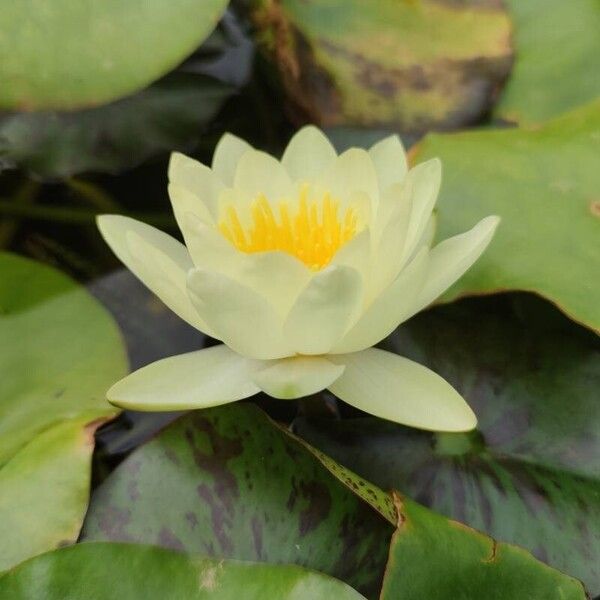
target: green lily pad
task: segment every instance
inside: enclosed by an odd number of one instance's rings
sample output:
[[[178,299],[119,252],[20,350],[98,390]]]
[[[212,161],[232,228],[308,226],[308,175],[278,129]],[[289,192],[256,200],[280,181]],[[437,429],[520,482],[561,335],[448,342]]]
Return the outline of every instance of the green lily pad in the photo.
[[[596,0],[506,0],[515,24],[516,63],[495,112],[497,116],[523,124],[539,122],[551,118],[600,97],[600,3]]]
[[[164,430],[153,440],[135,450],[94,492],[83,530],[83,539],[87,541],[115,541],[148,543],[216,557],[300,565],[333,575],[373,598],[380,586],[392,529],[388,520],[359,499],[343,483],[332,477],[320,461],[302,444],[277,427],[255,405],[239,403],[192,413],[183,417]],[[394,521],[394,508],[389,497],[384,495],[379,510]],[[365,491],[372,489],[364,482]]]
[[[427,365],[451,382],[470,404],[479,418],[479,431],[472,434],[426,434],[369,417],[340,421],[297,421],[296,432],[336,460],[385,489],[397,488],[433,509],[490,534],[494,538],[522,545],[543,561],[582,580],[594,595],[600,593],[600,480],[600,355],[594,334],[573,326],[564,316],[537,298],[516,298],[514,309],[506,296],[491,300],[470,300],[428,311],[401,327],[387,342],[387,348]]]
[[[401,507],[402,519],[392,541],[389,560],[380,600],[452,600],[460,598],[466,600],[513,600],[526,597],[532,600],[586,600],[587,596],[581,583],[558,572],[537,561],[522,549],[498,542],[457,522],[448,521],[442,517],[412,502],[402,502]]]
[[[35,0],[6,3],[0,14],[0,80],[4,82],[0,89],[0,108],[21,110],[44,109],[70,109],[105,103],[138,90],[172,69],[206,38],[227,6],[227,0],[174,0],[167,2],[140,0],[97,2],[93,0],[55,0],[48,4]]]
[[[49,600],[60,600],[80,598],[137,600],[141,598],[148,600],[183,599],[190,600],[309,600],[361,600],[362,596],[345,584],[324,575],[293,566],[280,566],[203,558],[150,546],[123,544],[96,543],[78,545],[48,553],[25,562],[0,578],[0,596],[12,600],[30,600],[34,598]]]
[[[547,298],[573,319],[595,330],[600,330],[600,286],[596,283],[600,272],[600,171],[597,164],[600,151],[600,100],[537,128],[493,130],[429,136],[417,147],[414,158],[419,162],[435,156],[441,157],[444,167],[444,176],[438,207],[437,237],[443,239],[466,230],[486,215],[497,214],[503,219],[490,246],[478,262],[444,296],[446,301],[470,294],[486,294],[509,290],[531,291]]]
[[[98,425],[112,417],[116,411],[103,399],[106,388],[126,372],[126,358],[120,335],[113,321],[99,304],[82,288],[52,268],[10,254],[0,253],[0,378],[0,540],[0,571],[30,556],[73,541],[77,538],[88,501],[93,434]]]
[[[374,3],[357,0],[330,0],[315,2],[300,0],[249,0],[253,20],[257,27],[259,40],[278,71],[284,88],[298,118],[326,125],[391,126],[407,131],[424,131],[430,128],[456,127],[476,121],[489,109],[512,64],[511,23],[501,3],[496,0],[470,0],[458,2],[447,0],[378,0]]]
[[[107,172],[113,173],[135,165],[156,153],[181,148],[200,134],[203,128],[230,96],[235,88],[208,77],[192,73],[179,72],[170,75],[137,94],[100,107],[68,112],[40,112],[11,114],[0,120],[0,155],[4,160],[43,177],[66,177],[86,171]]]

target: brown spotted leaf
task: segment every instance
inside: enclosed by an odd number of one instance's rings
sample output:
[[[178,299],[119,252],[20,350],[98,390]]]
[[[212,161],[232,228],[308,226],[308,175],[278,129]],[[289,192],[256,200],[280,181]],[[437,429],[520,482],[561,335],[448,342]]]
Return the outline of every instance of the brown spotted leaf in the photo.
[[[422,131],[432,128],[453,128],[477,121],[487,110],[511,68],[510,21],[500,0],[337,0],[249,0],[252,18],[257,27],[259,40],[276,67],[297,119],[313,121],[324,125],[393,126],[404,131]]]

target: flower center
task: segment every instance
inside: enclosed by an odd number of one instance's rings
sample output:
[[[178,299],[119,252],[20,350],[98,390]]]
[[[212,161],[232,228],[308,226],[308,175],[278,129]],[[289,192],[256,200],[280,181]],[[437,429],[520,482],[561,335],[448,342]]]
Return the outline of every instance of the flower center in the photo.
[[[340,211],[339,202],[326,193],[320,200],[308,199],[308,187],[304,186],[301,190],[298,202],[280,200],[275,211],[265,196],[261,194],[250,204],[250,223],[244,227],[234,206],[227,206],[219,223],[219,230],[236,248],[246,253],[252,253],[279,250],[293,255],[315,271],[325,267],[339,249],[356,235],[358,215],[353,206]]]

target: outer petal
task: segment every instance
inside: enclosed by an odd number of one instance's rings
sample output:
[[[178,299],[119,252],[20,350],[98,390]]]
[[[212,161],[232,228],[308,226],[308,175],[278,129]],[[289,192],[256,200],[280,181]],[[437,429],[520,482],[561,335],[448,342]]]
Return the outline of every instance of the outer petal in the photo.
[[[168,174],[170,184],[169,193],[178,225],[182,228],[182,219],[186,212],[193,212],[202,218],[206,218],[207,211],[214,219],[217,214],[219,194],[224,187],[222,183],[208,167],[197,161],[178,152],[173,152],[170,159]],[[188,190],[187,195],[179,190]]]
[[[327,137],[316,127],[311,125],[302,128],[293,136],[284,153],[281,161],[293,181],[312,181],[321,174],[326,167],[336,159],[337,153]]]
[[[250,150],[243,154],[238,163],[234,180],[234,187],[243,193],[247,200],[250,200],[263,193],[269,201],[275,201],[288,195],[292,188],[291,179],[281,163],[267,153],[255,150]]]
[[[202,269],[196,269],[190,272],[188,279],[188,289],[191,299],[198,311],[221,339],[237,353],[247,357],[259,359],[273,359],[293,355],[292,345],[283,336],[281,318],[276,310],[265,298],[248,287],[220,273]]]
[[[337,353],[349,353],[359,351],[374,345],[388,335],[412,314],[415,301],[425,280],[428,257],[428,251],[425,247],[400,274],[394,282],[371,304],[357,322],[333,348],[330,352]]]
[[[408,165],[404,148],[398,135],[391,135],[375,144],[370,148],[369,152],[377,173],[379,183],[379,187],[382,192],[390,186],[403,180],[408,170]]]
[[[284,325],[284,335],[296,353],[309,355],[322,354],[329,352],[335,343],[353,323],[361,306],[363,297],[363,288],[362,279],[357,271],[349,267],[341,266],[330,266],[313,277],[307,286],[301,293],[293,307]]]
[[[150,226],[130,218],[117,215],[100,215],[97,220],[98,226],[105,240],[120,260],[177,315],[194,327],[214,336],[213,332],[196,311],[189,298],[186,288],[187,272],[194,267],[186,247],[170,236]]]
[[[333,393],[346,402],[370,414],[402,424],[426,430],[455,432],[468,431],[476,427],[477,419],[469,406],[453,387],[437,374],[421,365],[398,355],[375,348],[371,348],[358,353],[329,357],[333,361],[346,366],[345,371],[329,388]]]
[[[268,299],[282,317],[286,316],[294,302],[313,274],[303,263],[291,255],[281,251],[276,251],[246,254],[238,250],[215,229],[207,225],[193,215],[189,215],[185,227],[187,232],[186,241],[194,263],[198,267],[219,272],[248,286]]]
[[[124,408],[142,411],[167,411],[210,407],[234,401],[251,396],[260,391],[250,378],[250,365],[247,360],[235,353],[223,344],[211,348],[171,357],[155,362],[140,369],[129,375],[112,386],[107,393],[107,398],[111,403]]]
[[[248,143],[234,135],[227,133],[222,136],[215,149],[212,164],[212,170],[225,186],[229,187],[233,186],[234,178],[238,163],[242,155],[253,148]]]
[[[345,369],[344,365],[332,363],[323,357],[298,356],[275,361],[263,362],[262,367],[258,367],[252,375],[253,381],[266,393],[273,397],[281,399],[292,399],[307,396],[318,392],[328,387],[340,376]]]
[[[441,183],[441,162],[437,159],[433,159],[418,165],[408,172],[405,183],[407,189],[407,193],[411,194],[413,205],[407,235],[405,250],[405,260],[411,255],[415,247],[421,238],[426,227],[436,202]]]
[[[430,255],[430,261],[425,282],[415,302],[412,314],[420,311],[431,303],[466,272],[480,256],[488,246],[500,221],[499,217],[491,216],[485,218],[469,231],[445,240],[433,248]]]
[[[208,224],[213,225],[216,217],[211,212],[211,208],[201,201],[195,193],[186,188],[176,184],[170,183],[168,186],[168,191],[175,217],[180,230],[182,233],[187,244],[185,224],[187,219],[187,215],[192,214],[197,218]]]
[[[376,208],[379,201],[379,188],[376,171],[370,156],[364,149],[351,148],[339,156],[323,173],[319,179],[323,189],[330,191],[334,197],[344,202],[356,192],[363,192],[367,194],[371,202],[371,209],[372,213],[376,212]]]

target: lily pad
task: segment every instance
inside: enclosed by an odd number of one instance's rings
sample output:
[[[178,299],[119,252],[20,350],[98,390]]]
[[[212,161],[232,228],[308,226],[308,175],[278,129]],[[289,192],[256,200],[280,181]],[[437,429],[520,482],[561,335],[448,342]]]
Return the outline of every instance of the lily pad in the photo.
[[[257,26],[259,39],[278,71],[283,85],[298,120],[308,120],[325,125],[392,126],[406,132],[424,131],[431,128],[453,128],[477,121],[490,107],[512,64],[511,22],[499,0],[470,0],[458,2],[451,0],[378,0],[374,4],[357,0],[330,0],[315,2],[300,0],[250,0],[252,18]]]
[[[392,528],[387,520],[358,498],[340,481],[332,477],[320,461],[299,442],[277,427],[254,405],[240,403],[192,413],[183,417],[164,430],[153,440],[134,451],[94,492],[84,526],[83,539],[87,541],[115,541],[147,543],[217,557],[300,565],[333,575],[373,598],[379,589]],[[394,508],[389,497],[383,496],[385,503],[378,508],[393,520]],[[371,488],[363,481],[366,491]]]
[[[78,545],[48,553],[25,562],[0,578],[0,596],[12,600],[28,600],[35,598],[50,600],[63,600],[67,598],[93,598],[97,600],[111,600],[115,598],[126,600],[164,600],[168,598],[192,600],[239,600],[328,600],[332,598],[343,600],[361,600],[362,596],[345,584],[324,575],[293,566],[280,566],[201,558],[151,546],[95,543]]]
[[[233,88],[209,77],[192,73],[177,72],[170,75],[139,93],[103,106],[68,112],[26,112],[9,115],[0,120],[0,155],[5,162],[30,171],[41,177],[66,177],[79,173],[89,171],[114,173],[137,164],[154,154],[179,148],[200,135],[203,128],[232,94]]]
[[[188,55],[208,36],[228,4],[227,0],[174,0],[167,2],[140,0],[97,2],[93,0],[58,0],[48,3],[31,0],[7,3],[0,13],[0,78],[4,83],[0,89],[0,107],[14,110],[69,109],[105,103],[139,90],[172,69]]]
[[[506,0],[515,24],[516,63],[495,112],[497,116],[523,124],[539,122],[553,117],[600,97],[600,3],[596,0],[526,0]]]
[[[126,358],[120,335],[113,321],[99,304],[82,288],[52,268],[10,254],[0,253],[0,378],[0,495],[0,571],[30,556],[73,541],[77,538],[88,500],[94,429],[117,412],[104,399],[105,389],[126,372]]]
[[[297,421],[295,430],[306,440],[351,469],[384,489],[399,489],[425,505],[503,540],[523,546],[543,561],[582,580],[593,594],[600,594],[600,432],[600,355],[594,334],[574,326],[557,311],[539,299],[499,297],[494,300],[470,300],[428,311],[401,327],[387,342],[388,348],[428,366],[450,381],[472,406],[479,419],[479,431],[472,434],[427,434],[372,418],[359,418],[342,421]]]
[[[488,214],[501,215],[502,221],[490,246],[479,261],[443,296],[446,301],[470,294],[486,294],[509,290],[531,291],[547,298],[573,319],[595,330],[600,330],[600,287],[596,284],[600,271],[600,171],[597,164],[600,151],[600,99],[537,128],[475,131],[456,134],[436,134],[428,136],[415,150],[414,159],[418,162],[436,156],[440,157],[444,166],[444,177],[438,205],[437,235],[441,240],[465,230]]]
[[[535,560],[522,549],[507,544],[497,543],[492,539],[457,522],[449,521],[411,502],[399,502],[402,519],[392,541],[389,560],[380,600],[447,600],[460,598],[467,600],[513,600],[525,597],[531,600],[585,600],[587,596],[581,583],[558,572]]]

